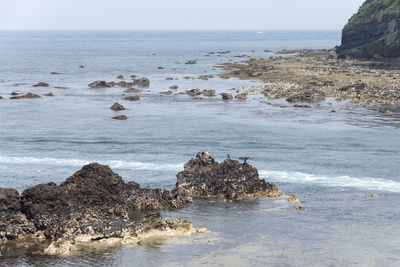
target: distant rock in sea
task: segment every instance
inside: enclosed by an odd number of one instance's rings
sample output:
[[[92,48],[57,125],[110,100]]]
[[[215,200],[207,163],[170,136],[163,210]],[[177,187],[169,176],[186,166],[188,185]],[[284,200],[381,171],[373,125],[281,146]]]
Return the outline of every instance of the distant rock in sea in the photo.
[[[350,58],[373,59],[396,58],[400,57],[400,2],[397,0],[366,0],[358,11],[349,21],[345,26],[342,33],[342,45],[336,49],[339,58]]]

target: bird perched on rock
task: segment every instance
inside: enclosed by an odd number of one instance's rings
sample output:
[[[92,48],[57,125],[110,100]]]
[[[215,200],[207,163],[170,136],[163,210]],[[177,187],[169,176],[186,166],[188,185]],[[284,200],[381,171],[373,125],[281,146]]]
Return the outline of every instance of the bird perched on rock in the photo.
[[[230,159],[230,154],[227,154],[227,159],[230,160],[231,158]]]
[[[252,159],[249,157],[240,157],[239,159],[244,161],[244,163],[247,163],[247,160]]]

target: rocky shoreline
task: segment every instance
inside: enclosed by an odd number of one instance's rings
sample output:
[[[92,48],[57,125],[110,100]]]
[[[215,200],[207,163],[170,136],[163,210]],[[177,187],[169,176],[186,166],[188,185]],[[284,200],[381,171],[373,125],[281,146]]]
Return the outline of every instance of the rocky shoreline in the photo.
[[[400,104],[400,92],[398,88],[400,77],[400,65],[390,60],[384,61],[368,61],[352,59],[339,59],[334,50],[298,50],[290,51],[286,50],[281,52],[286,56],[273,57],[260,59],[251,59],[240,62],[227,63],[220,66],[225,72],[219,75],[222,79],[235,77],[241,79],[252,80],[256,79],[265,82],[266,86],[240,92],[249,95],[256,91],[272,99],[284,98],[289,102],[314,102],[323,100],[327,98],[332,98],[338,101],[350,101],[354,103],[373,104]]]
[[[5,188],[0,188],[0,244],[5,245],[10,242],[18,242],[27,247],[33,246],[44,247],[44,250],[37,252],[54,255],[66,255],[73,251],[76,244],[90,244],[94,242],[105,242],[113,244],[138,244],[144,239],[151,236],[189,235],[198,232],[204,232],[204,229],[195,229],[191,222],[161,218],[159,211],[165,209],[177,209],[191,203],[193,198],[218,198],[232,200],[246,199],[267,196],[272,198],[283,195],[275,185],[259,178],[257,170],[246,162],[248,158],[244,158],[244,163],[228,158],[223,163],[218,163],[206,152],[201,152],[184,165],[184,171],[177,174],[177,182],[176,187],[172,192],[162,189],[141,188],[139,184],[132,182],[126,182],[117,174],[112,171],[108,166],[92,163],[85,166],[59,185],[51,182],[47,184],[40,184],[24,190],[21,195],[15,189]]]

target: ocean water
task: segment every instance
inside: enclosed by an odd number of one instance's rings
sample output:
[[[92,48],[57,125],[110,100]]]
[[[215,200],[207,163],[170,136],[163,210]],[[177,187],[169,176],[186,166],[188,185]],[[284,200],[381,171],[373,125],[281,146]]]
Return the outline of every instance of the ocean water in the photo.
[[[314,104],[311,109],[298,109],[283,100],[268,100],[262,95],[253,95],[246,101],[222,101],[220,96],[195,100],[186,95],[163,96],[158,93],[176,84],[179,92],[195,88],[230,92],[229,88],[249,87],[263,85],[260,81],[215,78],[204,81],[195,77],[204,74],[218,74],[221,70],[215,66],[225,62],[245,60],[236,56],[246,54],[255,58],[274,56],[276,51],[283,49],[316,48],[329,49],[340,43],[340,31],[308,31],[220,32],[0,32],[0,95],[5,99],[0,99],[0,187],[12,187],[21,192],[29,186],[52,181],[60,183],[90,161],[106,164],[128,181],[133,180],[142,185],[172,189],[185,162],[204,149],[221,162],[229,152],[232,157],[251,156],[250,163],[258,169],[261,177],[273,182],[288,195],[297,195],[307,208],[304,212],[297,211],[284,198],[266,199],[228,203],[215,200],[197,200],[189,207],[176,211],[162,211],[165,217],[191,220],[195,227],[205,227],[213,231],[208,234],[154,241],[135,247],[116,247],[88,250],[66,257],[51,257],[2,248],[1,264],[13,266],[156,266],[398,266],[400,262],[399,202],[400,198],[400,119],[398,106],[387,106],[394,111],[390,116],[380,114],[375,107],[364,108],[358,105],[330,100]],[[91,89],[86,85],[95,80],[115,80],[120,73],[128,80],[131,74],[151,79],[151,85],[140,93],[141,99],[138,103],[121,100],[124,88]],[[11,91],[22,93],[31,92],[42,95],[51,91],[55,96],[36,99],[9,100]],[[128,109],[117,113],[108,108],[117,101]],[[128,115],[127,121],[111,120],[117,114]],[[39,82],[48,82],[49,88],[32,87]],[[365,193],[377,193],[379,198],[366,198]],[[196,60],[198,64],[185,65],[186,60]],[[228,50],[232,52],[224,54],[207,53]],[[191,75],[196,79],[182,79]]]

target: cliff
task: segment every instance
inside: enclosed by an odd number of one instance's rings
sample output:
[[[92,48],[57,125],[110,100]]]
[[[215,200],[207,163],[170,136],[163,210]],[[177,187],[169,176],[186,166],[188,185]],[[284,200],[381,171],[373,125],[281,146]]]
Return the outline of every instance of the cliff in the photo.
[[[341,46],[337,48],[337,53],[340,58],[358,58],[369,59],[396,58],[400,57],[400,0],[366,0],[358,11],[349,21],[345,26],[342,33],[342,42]]]

